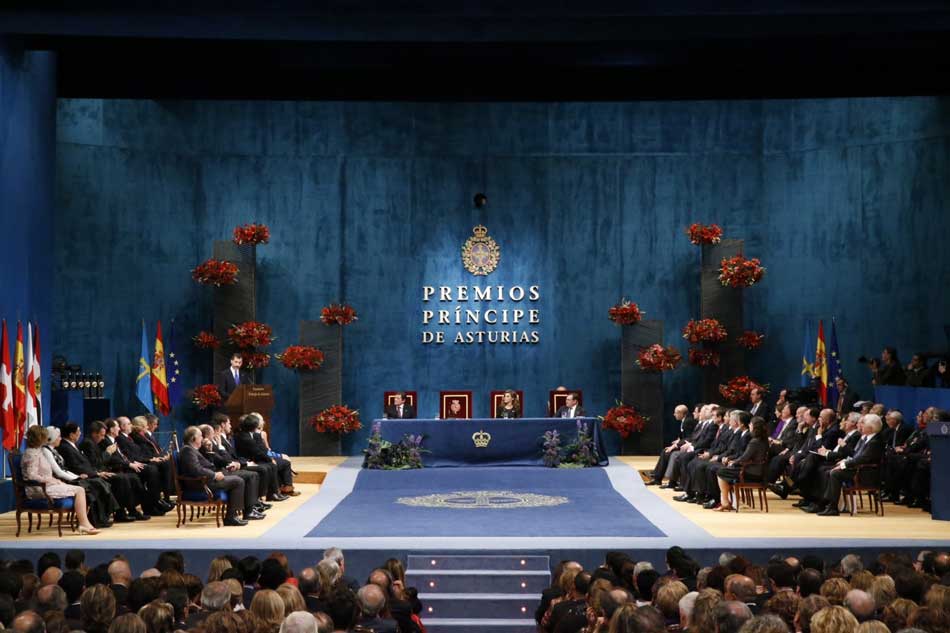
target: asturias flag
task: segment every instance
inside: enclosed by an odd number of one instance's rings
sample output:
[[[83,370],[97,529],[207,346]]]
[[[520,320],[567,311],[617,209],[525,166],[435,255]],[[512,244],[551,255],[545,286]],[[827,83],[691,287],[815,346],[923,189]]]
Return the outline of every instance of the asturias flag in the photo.
[[[829,382],[827,386],[827,399],[829,406],[836,408],[839,395],[835,380],[840,377],[844,377],[840,362],[840,356],[836,332],[836,324],[833,318],[830,344],[830,348],[828,360],[828,376]]]
[[[142,325],[141,348],[140,356],[137,363],[138,369],[136,381],[136,397],[150,413],[154,412],[151,387],[151,364],[149,361],[150,355],[148,349],[146,327],[143,319]]]
[[[814,369],[814,375],[816,379],[816,387],[820,401],[823,406],[827,406],[828,402],[827,385],[828,387],[828,372],[825,343],[823,331],[823,323],[819,319],[818,333]]]
[[[170,322],[168,342],[166,353],[167,362],[166,363],[168,390],[168,399],[170,407],[173,408],[180,403],[184,391],[182,387],[182,369],[179,355],[176,351],[180,349],[179,341],[176,338],[176,331],[174,318]]]
[[[13,398],[13,387],[10,354],[6,321],[2,320],[2,343],[0,343],[0,411],[2,415],[3,449],[12,450],[16,444],[16,437]]]
[[[168,415],[170,412],[168,389],[166,375],[164,346],[163,344],[161,322],[157,322],[157,331],[151,373],[151,387],[154,398],[155,410],[162,415]]]
[[[17,338],[15,351],[13,381],[14,387],[14,410],[15,414],[14,447],[19,446],[26,420],[26,379],[24,359],[23,338],[22,324],[18,321],[17,328]]]
[[[814,348],[814,334],[812,328],[812,322],[806,318],[804,332],[804,340],[802,356],[801,383],[801,387],[811,387],[814,376],[814,360],[813,356]]]

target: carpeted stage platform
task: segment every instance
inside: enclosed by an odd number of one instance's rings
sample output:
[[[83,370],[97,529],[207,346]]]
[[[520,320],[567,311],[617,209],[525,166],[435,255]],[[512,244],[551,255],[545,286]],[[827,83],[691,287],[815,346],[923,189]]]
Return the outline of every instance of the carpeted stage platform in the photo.
[[[637,469],[649,465],[649,458],[613,458],[609,467],[576,471],[529,468],[441,469],[401,472],[362,471],[359,457],[322,464],[328,473],[322,484],[302,484],[303,495],[274,507],[267,519],[243,528],[215,528],[212,518],[176,530],[174,513],[148,523],[116,526],[96,538],[66,534],[62,540],[48,527],[38,534],[16,537],[12,512],[0,516],[0,556],[6,558],[35,557],[44,551],[83,547],[93,565],[122,550],[138,569],[152,565],[158,552],[168,549],[184,549],[191,568],[203,575],[211,559],[222,552],[267,554],[276,550],[286,552],[295,568],[318,561],[324,547],[339,546],[346,552],[348,569],[358,578],[389,556],[406,557],[410,554],[469,553],[547,554],[554,560],[576,557],[586,565],[599,564],[607,551],[620,549],[661,566],[666,548],[680,544],[705,564],[725,550],[739,550],[764,559],[776,552],[817,552],[829,558],[851,551],[874,554],[883,549],[903,549],[916,552],[923,548],[950,547],[950,524],[931,520],[927,514],[888,504],[885,518],[865,513],[856,517],[820,518],[793,510],[791,502],[770,498],[770,514],[749,510],[736,515],[709,512],[692,505],[672,502],[673,493],[645,487]]]

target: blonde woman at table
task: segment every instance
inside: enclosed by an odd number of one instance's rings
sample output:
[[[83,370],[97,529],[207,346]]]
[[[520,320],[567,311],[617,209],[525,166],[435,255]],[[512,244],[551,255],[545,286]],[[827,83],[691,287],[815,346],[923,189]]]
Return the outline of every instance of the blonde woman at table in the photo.
[[[495,412],[495,418],[512,419],[521,417],[521,407],[520,400],[516,392],[512,390],[505,390],[502,396],[502,400]]]

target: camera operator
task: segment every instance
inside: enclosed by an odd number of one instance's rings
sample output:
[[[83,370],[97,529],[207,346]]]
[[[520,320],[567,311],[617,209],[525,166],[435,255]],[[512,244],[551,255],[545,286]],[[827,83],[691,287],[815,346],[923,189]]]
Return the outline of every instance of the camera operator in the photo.
[[[950,388],[950,370],[948,370],[948,358],[942,357],[930,368],[929,385],[936,388]]]
[[[882,352],[880,361],[873,358],[867,361],[860,357],[858,362],[867,362],[872,373],[872,384],[877,386],[890,385],[901,386],[905,384],[906,380],[906,375],[897,357],[896,348],[888,346]]]

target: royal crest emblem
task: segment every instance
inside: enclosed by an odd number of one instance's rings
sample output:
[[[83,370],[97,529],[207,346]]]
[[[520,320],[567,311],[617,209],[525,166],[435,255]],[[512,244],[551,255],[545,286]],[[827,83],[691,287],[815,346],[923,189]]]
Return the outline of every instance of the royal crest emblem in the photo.
[[[480,430],[472,435],[472,439],[474,444],[477,448],[487,448],[491,440],[491,435],[483,430]]]
[[[523,492],[487,490],[472,490],[444,493],[438,493],[421,496],[397,498],[396,503],[413,507],[456,509],[513,509],[551,507],[565,504],[569,502],[568,497]]]
[[[473,228],[473,236],[468,238],[464,244],[461,251],[463,266],[474,275],[487,275],[495,270],[500,260],[500,249],[498,245],[488,234],[488,229],[481,224]]]

